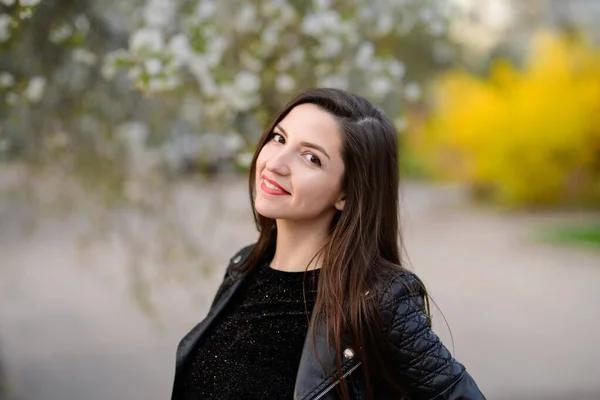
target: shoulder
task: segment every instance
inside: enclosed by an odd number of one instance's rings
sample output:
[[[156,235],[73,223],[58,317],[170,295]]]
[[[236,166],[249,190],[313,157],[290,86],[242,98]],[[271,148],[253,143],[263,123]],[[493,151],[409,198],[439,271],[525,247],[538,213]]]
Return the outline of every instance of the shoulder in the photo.
[[[243,264],[254,247],[255,243],[253,243],[243,247],[240,249],[230,257],[228,266],[226,272],[226,276],[230,274],[233,269]]]
[[[427,292],[422,281],[414,272],[403,270],[396,273],[385,280],[385,284],[380,291],[380,309],[382,320],[384,327],[389,329],[393,324],[415,318],[422,319],[421,323],[425,325],[430,325],[428,313],[427,296]]]
[[[246,258],[254,247],[255,243],[252,243],[238,250],[235,254],[230,257],[230,265],[232,264],[234,265],[242,263]]]
[[[236,253],[230,257],[229,263],[225,271],[222,282],[212,302],[211,309],[215,306],[222,295],[234,282],[236,280],[236,276],[233,272],[236,267],[242,265],[243,261],[247,258],[255,244],[252,244],[239,249]]]
[[[381,290],[382,300],[387,302],[408,299],[413,299],[426,296],[426,290],[424,285],[420,278],[413,272],[406,270],[401,270],[396,272],[384,280],[384,284]]]

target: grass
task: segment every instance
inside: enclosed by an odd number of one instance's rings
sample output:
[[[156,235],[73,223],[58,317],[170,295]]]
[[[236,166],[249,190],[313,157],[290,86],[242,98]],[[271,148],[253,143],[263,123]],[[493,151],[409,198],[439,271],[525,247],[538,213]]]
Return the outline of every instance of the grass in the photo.
[[[545,232],[544,239],[555,243],[564,244],[584,245],[596,248],[600,250],[600,220],[596,220],[588,223],[574,224],[558,226]]]

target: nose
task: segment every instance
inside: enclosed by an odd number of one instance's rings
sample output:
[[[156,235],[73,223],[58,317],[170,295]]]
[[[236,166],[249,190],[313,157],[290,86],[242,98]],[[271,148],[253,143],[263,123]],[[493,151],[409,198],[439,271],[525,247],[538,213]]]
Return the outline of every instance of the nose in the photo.
[[[265,168],[270,172],[276,174],[286,176],[284,175],[289,175],[290,171],[289,164],[289,155],[283,150],[273,153],[269,158],[265,164]]]

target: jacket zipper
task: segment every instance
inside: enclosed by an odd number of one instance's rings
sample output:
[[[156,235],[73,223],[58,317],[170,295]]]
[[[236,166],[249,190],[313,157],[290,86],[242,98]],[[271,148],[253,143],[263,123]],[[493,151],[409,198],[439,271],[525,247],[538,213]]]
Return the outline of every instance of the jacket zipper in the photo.
[[[322,398],[324,396],[336,386],[340,383],[341,379],[334,382],[315,397],[314,396],[313,400],[318,400]],[[343,375],[342,379],[344,379],[348,376],[361,365],[361,362],[359,362]]]

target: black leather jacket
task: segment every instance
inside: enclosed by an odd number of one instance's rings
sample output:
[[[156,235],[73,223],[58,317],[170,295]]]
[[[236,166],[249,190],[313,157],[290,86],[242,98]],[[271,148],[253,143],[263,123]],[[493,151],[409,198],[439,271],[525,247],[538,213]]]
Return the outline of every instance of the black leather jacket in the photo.
[[[389,355],[393,358],[398,381],[404,389],[409,399],[462,400],[486,400],[473,379],[466,371],[464,366],[454,359],[429,326],[429,319],[424,310],[424,302],[422,297],[410,293],[418,293],[420,288],[415,277],[407,273],[400,277],[404,282],[394,280],[383,297],[382,310],[383,325],[389,339]],[[248,246],[239,251],[231,260],[223,282],[217,293],[207,317],[195,327],[181,340],[176,353],[176,368],[172,400],[181,400],[182,372],[183,368],[198,341],[223,310],[241,284],[244,278],[234,280],[230,272],[233,267],[243,262],[252,246]],[[341,382],[327,373],[317,361],[313,350],[312,335],[307,335],[297,375],[294,394],[294,400],[339,400],[336,388]],[[343,350],[342,373],[345,378],[344,382],[352,399],[366,399],[365,385],[360,370],[361,362],[350,347]],[[335,352],[328,350],[329,345],[320,333],[323,329],[320,323],[313,320],[316,324],[315,347],[322,362],[336,372]],[[388,388],[380,387],[374,391],[374,399],[379,400],[388,400],[394,398]],[[412,285],[415,291],[407,289]]]

